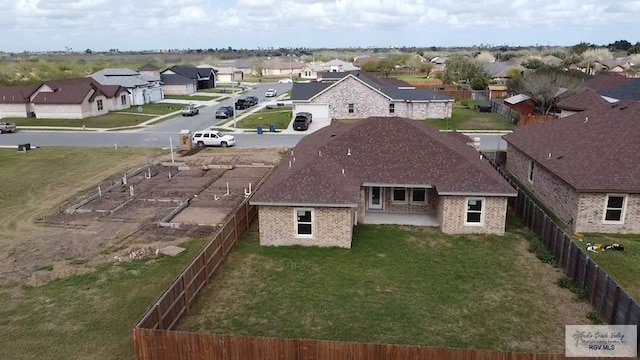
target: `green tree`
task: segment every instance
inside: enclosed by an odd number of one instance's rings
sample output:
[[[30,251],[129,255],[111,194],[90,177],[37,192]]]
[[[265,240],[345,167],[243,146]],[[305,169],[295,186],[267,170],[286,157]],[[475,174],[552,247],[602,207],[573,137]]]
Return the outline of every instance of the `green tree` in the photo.
[[[478,76],[478,77],[473,78],[471,81],[471,88],[474,90],[483,90],[487,88],[488,84],[488,80],[487,78]]]
[[[379,70],[379,60],[372,60],[365,63],[360,66],[360,69],[365,72],[378,72]]]
[[[395,69],[397,64],[391,59],[380,59],[378,65],[379,71],[384,73],[387,78],[391,72]]]
[[[530,58],[528,59],[522,63],[522,66],[528,69],[532,70],[536,70],[540,68],[545,66],[545,63],[541,60],[537,58]]]
[[[507,77],[510,78],[514,78],[520,76],[521,76],[522,72],[520,69],[516,68],[512,68],[507,71]]]
[[[627,50],[627,55],[638,54],[640,54],[640,42],[637,42],[636,44],[631,47]]]
[[[421,63],[419,67],[419,72],[422,74],[429,74],[433,68],[433,64],[429,63]]]
[[[590,44],[585,42],[582,42],[573,46],[572,45],[571,51],[576,54],[580,55],[590,48],[591,48],[594,46]]]
[[[445,71],[443,77],[443,81],[449,82],[470,81],[473,79],[480,77],[488,80],[488,76],[481,65],[474,60],[462,55],[452,55],[447,59]]]
[[[544,67],[535,71],[510,79],[508,85],[511,91],[529,96],[534,103],[537,111],[544,115],[548,115],[555,107],[560,95],[570,95],[576,93],[582,84],[584,74],[561,70],[554,68]]]

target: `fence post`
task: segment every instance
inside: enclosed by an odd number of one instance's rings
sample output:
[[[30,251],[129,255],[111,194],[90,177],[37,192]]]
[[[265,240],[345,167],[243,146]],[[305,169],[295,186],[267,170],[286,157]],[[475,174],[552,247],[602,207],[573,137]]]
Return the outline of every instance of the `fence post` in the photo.
[[[185,302],[186,310],[188,311],[190,306],[189,302],[189,298],[188,289],[185,283],[185,281],[184,272],[183,275],[181,277],[181,285],[182,287],[185,300]]]
[[[604,318],[604,313],[606,309],[606,306],[605,301],[607,293],[610,280],[610,279],[607,273],[605,271],[605,285],[603,293],[601,297],[601,301],[598,310],[601,316]]]
[[[159,305],[157,302],[155,305],[156,313],[156,315],[158,319],[157,324],[157,328],[159,329],[163,329],[163,323],[162,314],[160,310]]]
[[[597,291],[598,285],[598,272],[599,266],[594,262],[595,266],[593,275],[592,276],[592,288],[590,294],[590,303],[595,306],[595,296]]]
[[[248,201],[246,204],[245,202],[245,206],[246,224],[246,229],[249,229],[250,225],[249,213],[249,209],[250,207]]]
[[[618,305],[620,294],[620,286],[617,285],[615,289],[614,295],[614,299],[613,303],[612,312],[611,316],[609,320],[609,324],[616,324],[615,320],[616,318],[616,314],[618,309]]]

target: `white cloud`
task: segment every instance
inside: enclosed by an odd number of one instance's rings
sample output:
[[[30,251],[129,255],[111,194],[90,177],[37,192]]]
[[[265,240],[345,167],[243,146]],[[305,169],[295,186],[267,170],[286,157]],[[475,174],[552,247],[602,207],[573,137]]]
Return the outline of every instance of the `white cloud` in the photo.
[[[174,47],[206,46],[213,47],[233,45],[241,40],[246,46],[257,47],[268,41],[276,46],[330,44],[331,42],[374,43],[381,34],[397,43],[416,44],[423,38],[432,40],[437,35],[440,44],[468,31],[471,43],[478,43],[482,32],[486,42],[501,43],[507,29],[513,41],[516,32],[522,34],[523,39],[534,39],[537,31],[557,32],[557,41],[576,41],[563,37],[590,29],[618,28],[629,33],[613,33],[606,35],[612,40],[625,38],[633,42],[640,40],[632,38],[640,33],[636,20],[640,15],[640,1],[606,0],[479,0],[471,1],[449,0],[157,0],[17,0],[0,0],[0,8],[4,10],[0,20],[4,34],[0,50],[19,50],[26,45],[38,48],[60,47],[61,42],[65,41],[77,47],[110,48],[125,48]],[[250,41],[258,38],[263,39],[254,44]]]

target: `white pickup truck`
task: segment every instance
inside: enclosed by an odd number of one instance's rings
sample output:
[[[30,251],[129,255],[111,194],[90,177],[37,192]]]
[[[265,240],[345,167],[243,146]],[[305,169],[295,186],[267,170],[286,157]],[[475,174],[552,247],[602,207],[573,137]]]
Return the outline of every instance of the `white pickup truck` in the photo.
[[[7,133],[12,133],[16,131],[16,125],[12,123],[4,122],[0,122],[0,134]]]

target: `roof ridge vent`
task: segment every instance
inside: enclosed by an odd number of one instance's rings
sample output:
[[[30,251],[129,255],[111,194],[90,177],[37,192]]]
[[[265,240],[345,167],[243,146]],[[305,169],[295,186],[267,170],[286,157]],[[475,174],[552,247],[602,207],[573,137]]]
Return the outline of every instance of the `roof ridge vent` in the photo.
[[[351,150],[352,149],[348,148],[348,152],[347,155],[350,156],[351,156]]]

